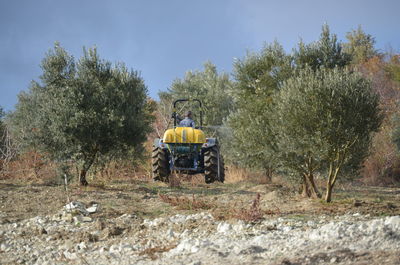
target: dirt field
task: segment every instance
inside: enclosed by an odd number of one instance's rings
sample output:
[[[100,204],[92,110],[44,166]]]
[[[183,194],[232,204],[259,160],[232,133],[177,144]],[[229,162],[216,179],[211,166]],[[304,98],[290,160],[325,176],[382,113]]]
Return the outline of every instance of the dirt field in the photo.
[[[46,215],[53,214],[67,203],[68,199],[82,202],[88,204],[95,201],[101,205],[102,211],[96,214],[95,218],[112,218],[126,213],[135,214],[144,218],[152,218],[179,213],[192,213],[203,208],[219,214],[221,219],[227,219],[232,218],[229,214],[234,209],[249,208],[258,193],[260,194],[260,207],[266,216],[295,216],[304,217],[316,215],[338,215],[348,213],[368,214],[374,216],[400,215],[400,188],[370,187],[352,186],[335,188],[334,202],[329,204],[322,201],[305,199],[296,194],[295,191],[278,184],[260,184],[249,182],[242,182],[226,184],[216,183],[210,185],[204,184],[193,184],[189,182],[182,182],[179,187],[171,187],[167,184],[150,181],[144,181],[129,179],[98,183],[94,182],[88,187],[81,187],[75,184],[69,185],[67,194],[64,185],[53,185],[21,182],[8,179],[0,181],[0,200],[1,222],[14,222],[40,215]],[[188,202],[193,199],[206,203],[208,207],[200,207],[200,209],[190,209],[190,207],[174,207],[160,199],[160,194],[172,197],[187,198]]]
[[[7,179],[0,181],[0,224],[4,230],[8,227],[21,227],[19,232],[9,235],[7,231],[1,231],[0,240],[1,246],[0,255],[6,263],[20,263],[24,264],[43,262],[32,254],[21,260],[7,254],[9,243],[21,239],[20,246],[24,246],[26,237],[30,230],[32,220],[48,216],[54,216],[70,201],[79,201],[88,206],[95,203],[100,205],[100,210],[90,215],[93,221],[86,228],[104,231],[104,227],[113,224],[112,229],[117,229],[115,224],[127,216],[135,216],[131,223],[120,225],[124,231],[131,231],[123,236],[140,241],[143,246],[135,255],[143,256],[150,260],[157,260],[160,255],[174,249],[171,253],[179,249],[179,242],[164,240],[164,245],[155,247],[148,242],[150,237],[157,241],[159,236],[151,228],[167,218],[180,218],[187,215],[188,220],[178,227],[173,222],[169,224],[175,231],[180,231],[182,239],[186,238],[185,233],[200,233],[199,238],[205,233],[225,233],[224,224],[235,224],[240,220],[255,225],[252,231],[242,234],[243,238],[251,238],[258,233],[263,234],[271,229],[268,222],[283,223],[290,223],[289,229],[300,229],[299,233],[304,230],[314,229],[314,222],[324,225],[345,215],[345,223],[360,219],[365,221],[374,219],[400,215],[400,188],[365,187],[357,186],[338,186],[335,191],[333,203],[328,204],[322,201],[301,198],[295,191],[280,184],[261,184],[247,181],[227,184],[216,183],[208,185],[197,182],[182,182],[176,187],[151,181],[131,179],[123,179],[108,181],[93,181],[89,187],[81,187],[74,184],[68,186],[68,193],[63,185],[40,184],[36,182],[27,183],[17,180]],[[272,264],[322,264],[335,258],[340,264],[363,264],[368,260],[373,260],[373,265],[385,262],[396,265],[398,252],[377,250],[377,251],[356,252],[345,249],[337,249],[332,255],[325,251],[321,253],[310,249],[308,256],[298,257],[286,257],[274,256]],[[62,227],[50,223],[46,233],[50,234],[48,239],[42,238],[41,233],[35,235],[37,241],[57,240],[55,253],[63,251],[60,257],[54,259],[65,263],[88,264],[85,259],[76,260],[75,256],[69,257],[68,250],[63,249],[65,244],[81,244],[87,242],[87,234],[78,233],[79,227],[73,226],[69,232],[63,232]],[[113,251],[112,242],[117,242],[112,231],[108,233],[112,236],[87,247],[94,251],[99,251],[107,245],[106,250]],[[246,258],[243,264],[252,264],[256,254],[242,250]],[[207,213],[214,217],[212,222],[194,221],[190,218],[208,218]],[[58,232],[50,233],[52,227],[58,227]],[[164,262],[175,264],[166,256]],[[221,262],[230,263],[221,256]],[[71,225],[65,222],[66,231]],[[79,235],[72,238],[69,233]],[[298,235],[302,241],[304,235]],[[166,230],[163,235],[171,233]],[[208,261],[198,264],[209,264]],[[146,223],[151,225],[146,229]],[[283,227],[283,233],[288,233]],[[121,259],[122,264],[127,260]],[[146,234],[145,239],[140,237]],[[94,255],[93,262],[97,259]]]

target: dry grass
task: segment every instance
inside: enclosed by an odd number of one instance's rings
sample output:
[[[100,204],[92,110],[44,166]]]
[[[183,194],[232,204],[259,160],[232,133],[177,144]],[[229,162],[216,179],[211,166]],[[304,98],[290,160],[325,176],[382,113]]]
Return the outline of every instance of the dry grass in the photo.
[[[37,152],[31,151],[22,154],[10,161],[7,165],[0,173],[0,178],[7,179],[7,178],[18,179],[40,183],[48,183],[52,178],[53,180],[56,173],[56,166],[55,164],[45,160],[45,158]]]
[[[169,251],[177,246],[176,244],[170,244],[172,245],[165,246],[161,246],[150,248],[148,248],[140,252],[139,255],[147,255],[150,259],[155,260],[158,258],[157,254],[158,254]]]
[[[229,166],[226,168],[225,175],[225,182],[228,183],[234,183],[248,180],[250,173],[248,170],[234,166]]]
[[[60,172],[58,171],[59,165],[46,159],[42,154],[34,151],[29,151],[19,155],[9,162],[6,167],[2,168],[0,171],[0,179],[17,179],[28,183],[47,184],[59,184],[64,182],[59,179]],[[142,180],[151,180],[151,174],[147,171],[148,163],[146,162],[136,166],[132,165],[132,161],[119,161],[117,162],[111,162],[102,168],[93,166],[88,173],[87,176],[89,183],[103,183],[104,185],[113,181],[114,180],[133,179]],[[75,178],[71,181],[71,185],[77,183],[78,170],[74,163],[70,162],[70,170],[69,174]]]
[[[210,203],[203,200],[197,199],[196,198],[193,193],[191,200],[189,197],[184,196],[178,197],[180,196],[170,196],[162,194],[158,194],[159,198],[164,202],[169,204],[172,206],[177,207],[177,209],[182,210],[196,210],[200,209],[203,210],[207,210],[212,208],[216,207]]]
[[[172,173],[169,178],[169,186],[172,188],[177,188],[181,187],[181,180],[180,175],[179,177],[176,173]]]
[[[251,171],[247,169],[232,165],[226,167],[225,176],[225,182],[228,183],[234,183],[248,181],[258,184],[265,184],[270,183],[270,181],[263,172],[257,171]]]
[[[257,193],[256,197],[253,201],[251,205],[248,209],[244,208],[235,211],[235,217],[240,220],[242,220],[248,222],[256,222],[262,220],[264,214],[260,206],[261,197],[260,193]]]

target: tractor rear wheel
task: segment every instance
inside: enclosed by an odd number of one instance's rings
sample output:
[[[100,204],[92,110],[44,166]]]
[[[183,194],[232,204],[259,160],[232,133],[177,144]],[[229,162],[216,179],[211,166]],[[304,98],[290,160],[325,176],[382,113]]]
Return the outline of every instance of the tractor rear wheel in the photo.
[[[220,153],[219,152],[218,147],[215,146],[210,148],[205,151],[204,156],[205,183],[212,183],[216,181],[224,182],[225,177],[224,166],[224,162],[222,157]],[[219,173],[218,170],[218,163],[219,165]]]
[[[152,154],[152,165],[153,179],[156,181],[168,182],[170,173],[169,158],[168,151],[157,147],[154,147]]]

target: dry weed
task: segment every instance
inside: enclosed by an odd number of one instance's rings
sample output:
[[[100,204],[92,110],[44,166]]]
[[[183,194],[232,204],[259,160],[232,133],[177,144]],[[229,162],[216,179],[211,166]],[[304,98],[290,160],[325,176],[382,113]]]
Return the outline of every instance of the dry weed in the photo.
[[[164,202],[169,204],[172,206],[176,207],[180,210],[195,210],[199,209],[206,210],[213,208],[213,205],[203,200],[196,199],[193,193],[192,198],[192,199],[189,198],[184,196],[180,197],[176,196],[170,196],[162,194],[158,194],[159,198]]]
[[[165,246],[161,246],[150,248],[148,248],[140,252],[139,255],[147,255],[150,259],[155,260],[158,258],[157,255],[157,254],[161,253],[166,252],[176,247],[178,245],[174,244],[172,244]]]
[[[225,182],[228,183],[235,183],[239,182],[248,181],[258,184],[266,184],[271,183],[271,179],[264,173],[266,172],[255,171],[251,171],[247,169],[232,165],[228,166],[226,171]]]
[[[228,166],[225,174],[225,182],[228,183],[234,183],[244,181],[249,179],[250,173],[246,169],[235,166],[231,165],[233,166]]]
[[[178,173],[174,173],[170,175],[169,180],[169,186],[173,188],[177,188],[181,187],[181,181],[178,175],[176,174]]]
[[[251,205],[248,209],[243,208],[236,211],[235,216],[238,219],[248,222],[255,222],[259,221],[264,218],[263,217],[263,212],[261,209],[260,205],[261,197],[260,193],[257,193],[256,197],[253,201]]]

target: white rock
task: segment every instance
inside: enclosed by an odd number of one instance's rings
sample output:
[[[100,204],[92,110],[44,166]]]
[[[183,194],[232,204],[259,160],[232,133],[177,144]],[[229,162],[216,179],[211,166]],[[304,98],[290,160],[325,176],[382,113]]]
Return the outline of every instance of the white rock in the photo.
[[[76,253],[72,253],[67,250],[66,249],[63,253],[66,258],[72,260],[77,259],[78,257]]]
[[[77,248],[83,250],[87,249],[86,243],[84,242],[80,242],[77,246]]]
[[[397,230],[399,233],[400,227],[400,216],[392,216],[390,217],[386,217],[384,221],[384,223],[387,227],[388,226],[394,230]]]
[[[87,215],[88,213],[88,211],[86,209],[84,204],[80,202],[76,201],[74,201],[64,206],[64,209],[69,212],[76,209],[77,210],[83,214]]]
[[[118,252],[119,250],[119,246],[117,245],[112,245],[109,250],[109,252],[114,253],[114,252]]]
[[[103,247],[102,247],[97,251],[101,254],[102,254],[106,252],[107,250],[107,248]]]
[[[9,251],[7,250],[11,247],[7,244],[4,243],[0,244],[0,250],[4,252]]]
[[[217,228],[217,232],[220,233],[225,234],[231,231],[232,229],[232,225],[228,223],[224,222],[222,222],[218,224]]]
[[[133,246],[129,244],[125,244],[121,245],[120,249],[123,251],[130,251],[134,250]]]
[[[168,230],[166,234],[167,238],[172,238],[176,235],[175,234],[172,228],[168,229]]]
[[[193,246],[193,240],[189,239],[183,239],[173,251],[178,253],[190,251]]]
[[[178,224],[183,223],[187,220],[190,219],[190,216],[186,216],[178,214],[178,215],[171,216],[169,219],[172,223]]]
[[[93,204],[91,207],[87,208],[86,209],[87,212],[90,213],[94,213],[98,211],[99,207],[99,205],[97,204]]]
[[[74,216],[73,219],[75,223],[86,222],[91,222],[94,220],[90,217],[86,216]]]
[[[317,224],[315,222],[310,220],[310,221],[307,222],[307,225],[310,226],[314,226]]]
[[[282,229],[281,230],[284,232],[288,232],[294,229],[292,228],[294,227],[288,226],[284,226],[280,228]]]

